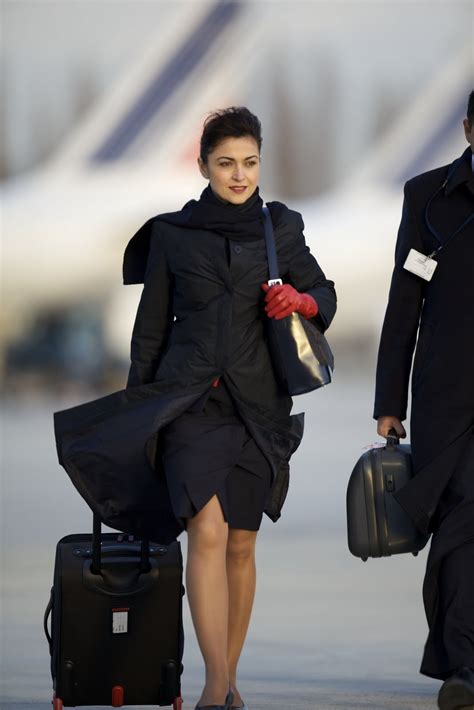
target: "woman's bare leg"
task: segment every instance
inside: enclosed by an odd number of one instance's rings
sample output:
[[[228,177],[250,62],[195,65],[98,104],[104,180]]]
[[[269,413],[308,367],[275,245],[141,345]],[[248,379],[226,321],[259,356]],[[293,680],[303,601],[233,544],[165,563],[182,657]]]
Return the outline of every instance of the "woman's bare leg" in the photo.
[[[229,591],[228,641],[227,652],[229,675],[230,682],[234,693],[234,705],[242,705],[242,699],[236,687],[237,679],[237,666],[249,625],[256,587],[255,544],[258,531],[252,531],[230,528],[228,538],[226,560]]]
[[[201,696],[198,705],[223,704],[229,688],[229,673],[227,659],[228,629],[228,591],[226,565],[226,553],[228,537],[228,525],[225,521],[218,498],[215,494],[206,505],[193,517],[187,519],[188,548],[186,570],[186,579],[187,595],[194,627],[205,665],[205,685]]]

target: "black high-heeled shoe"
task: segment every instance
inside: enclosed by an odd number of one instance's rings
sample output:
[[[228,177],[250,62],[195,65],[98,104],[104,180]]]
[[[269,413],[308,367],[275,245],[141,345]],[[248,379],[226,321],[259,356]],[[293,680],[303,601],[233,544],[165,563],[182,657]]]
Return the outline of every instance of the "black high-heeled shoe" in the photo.
[[[231,710],[248,710],[248,709],[244,701],[242,701],[243,703],[244,704],[239,706],[235,705],[232,705],[230,709]],[[232,684],[230,687],[232,688]]]
[[[234,698],[234,694],[229,685],[229,690],[223,705],[211,704],[213,705],[196,705],[195,710],[231,710]]]

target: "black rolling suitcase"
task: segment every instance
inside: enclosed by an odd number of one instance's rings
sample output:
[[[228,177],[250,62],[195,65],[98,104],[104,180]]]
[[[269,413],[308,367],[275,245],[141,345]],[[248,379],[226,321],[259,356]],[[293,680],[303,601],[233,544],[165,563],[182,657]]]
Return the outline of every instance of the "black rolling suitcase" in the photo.
[[[351,553],[365,561],[370,557],[381,557],[410,552],[416,555],[426,544],[429,538],[421,533],[394,497],[393,494],[405,485],[413,477],[410,445],[400,445],[397,436],[388,436],[386,447],[370,449],[358,459],[350,478],[347,491],[347,521],[348,543]]]
[[[175,541],[166,546],[146,541],[135,541],[132,536],[110,533],[101,534],[101,522],[94,516],[94,534],[78,534],[65,536],[57,544],[53,586],[44,619],[44,628],[50,646],[54,710],[67,706],[173,705],[174,710],[182,710],[180,686],[184,640],[182,617],[183,567],[180,543]],[[51,633],[48,628],[48,618],[51,614]]]

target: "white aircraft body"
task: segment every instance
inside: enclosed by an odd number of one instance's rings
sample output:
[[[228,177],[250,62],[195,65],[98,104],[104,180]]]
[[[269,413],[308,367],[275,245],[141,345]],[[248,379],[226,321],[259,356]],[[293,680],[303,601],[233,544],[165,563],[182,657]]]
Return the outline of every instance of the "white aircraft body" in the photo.
[[[49,309],[72,309],[89,300],[101,309],[108,347],[126,360],[128,356],[131,330],[142,286],[122,286],[122,255],[128,239],[152,215],[181,208],[184,202],[199,195],[205,185],[195,165],[201,124],[209,108],[237,104],[246,96],[263,57],[261,52],[263,23],[255,21],[255,9],[233,0],[205,6],[189,3],[185,24],[180,12],[158,43],[154,42],[94,109],[47,164],[27,176],[9,181],[2,189],[3,217],[3,291],[2,328],[6,343],[25,334],[34,314]],[[461,122],[471,85],[467,47],[407,110],[398,124],[362,163],[352,166],[339,188],[315,200],[288,203],[303,214],[307,242],[329,278],[335,280],[340,308],[330,332],[334,340],[376,338],[380,330],[392,266],[396,233],[401,213],[403,181],[412,175],[456,158],[464,148]],[[240,54],[247,58],[236,76],[232,52],[222,50],[238,40]],[[268,194],[263,183],[260,192],[265,199],[279,199],[278,194]]]

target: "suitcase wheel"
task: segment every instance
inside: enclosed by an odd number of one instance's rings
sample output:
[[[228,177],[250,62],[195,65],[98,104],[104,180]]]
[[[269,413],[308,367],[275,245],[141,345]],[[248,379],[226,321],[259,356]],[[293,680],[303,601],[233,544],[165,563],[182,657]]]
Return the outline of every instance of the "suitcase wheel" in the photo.
[[[124,703],[124,688],[121,686],[114,686],[112,689],[112,707],[122,707]]]
[[[53,710],[63,710],[63,703],[62,699],[56,697],[56,693],[55,695],[54,693],[52,701],[53,706]]]
[[[173,710],[182,710],[183,706],[183,700],[181,696],[179,696],[175,698],[173,702]]]

